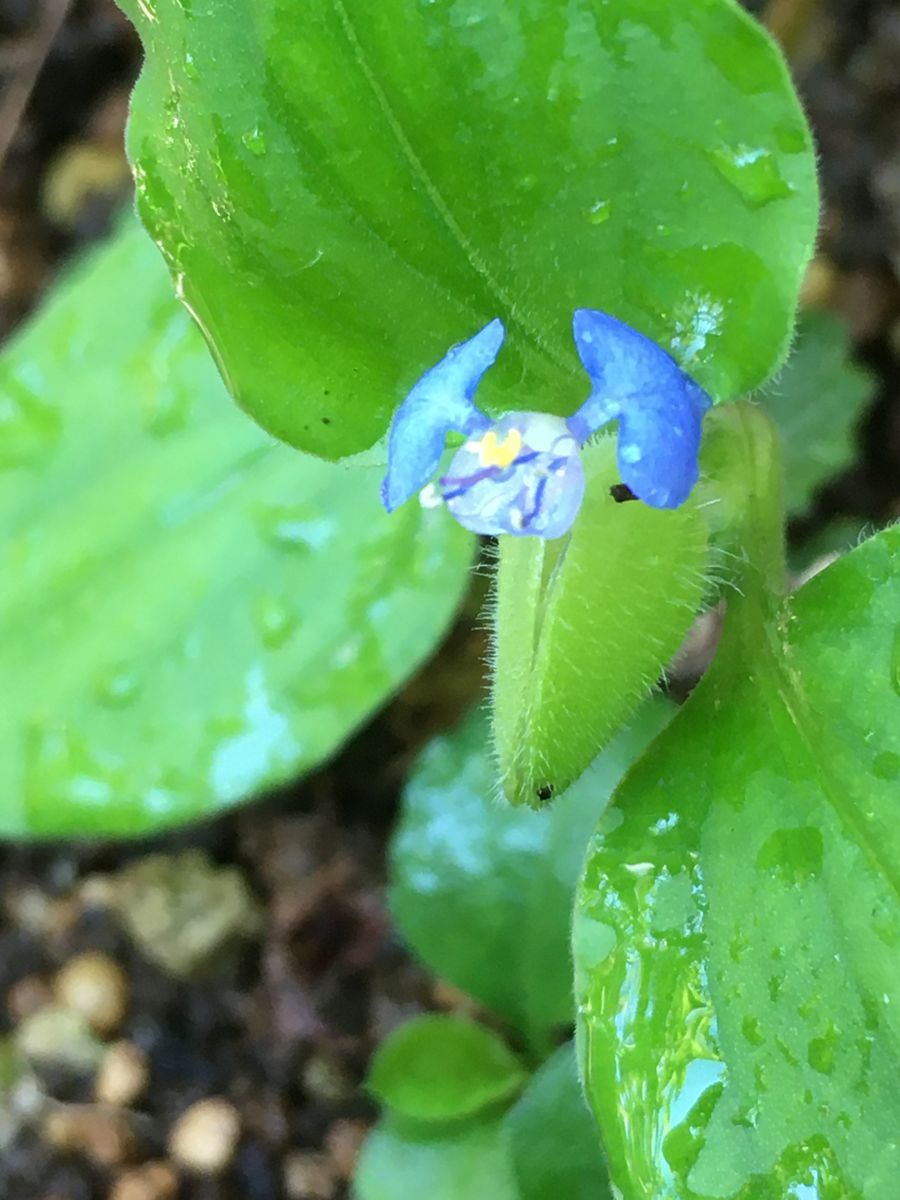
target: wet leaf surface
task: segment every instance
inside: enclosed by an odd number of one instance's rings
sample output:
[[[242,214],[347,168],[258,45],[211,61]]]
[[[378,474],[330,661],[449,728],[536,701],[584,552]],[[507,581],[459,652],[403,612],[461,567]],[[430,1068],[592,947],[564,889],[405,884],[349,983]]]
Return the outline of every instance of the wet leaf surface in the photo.
[[[893,1191],[899,1168],[897,1071],[900,1058],[900,845],[895,814],[900,765],[900,530],[878,534],[771,612],[756,597],[733,598],[724,641],[710,674],[617,794],[589,855],[576,909],[574,940],[582,1058],[589,1096],[601,1123],[613,1179],[626,1199],[693,1200],[711,1197],[747,1200],[877,1200]]]
[[[576,785],[540,812],[512,808],[496,799],[496,770],[485,713],[475,711],[456,731],[433,742],[423,756],[404,794],[402,817],[392,844],[391,910],[404,937],[433,970],[510,1021],[544,1049],[555,1028],[571,1023],[573,1013],[569,937],[573,892],[591,831],[618,781],[672,715],[675,707],[659,696],[646,704],[631,723],[595,761]]]
[[[665,344],[717,399],[733,398],[769,376],[786,349],[800,276],[814,237],[817,203],[810,135],[779,55],[758,25],[730,0],[663,6],[643,0],[572,6],[546,0],[513,7],[501,0],[333,1],[299,10],[293,0],[123,0],[145,43],[146,65],[135,95],[130,140],[143,218],[162,247],[182,293],[214,347],[232,393],[263,425],[286,441],[334,458],[366,448],[384,433],[392,411],[424,369],[496,315],[509,323],[509,341],[483,392],[488,408],[573,412],[587,392],[570,337],[571,312],[580,305],[607,310]]]
[[[230,405],[202,340],[174,298],[164,268],[145,233],[129,227],[98,260],[80,269],[34,324],[11,345],[0,365],[0,571],[14,583],[0,599],[0,677],[5,697],[0,722],[0,834],[135,834],[216,811],[296,775],[332,752],[416,667],[440,639],[466,584],[474,540],[442,513],[426,513],[414,505],[389,519],[379,505],[377,469],[336,467],[277,445]]]

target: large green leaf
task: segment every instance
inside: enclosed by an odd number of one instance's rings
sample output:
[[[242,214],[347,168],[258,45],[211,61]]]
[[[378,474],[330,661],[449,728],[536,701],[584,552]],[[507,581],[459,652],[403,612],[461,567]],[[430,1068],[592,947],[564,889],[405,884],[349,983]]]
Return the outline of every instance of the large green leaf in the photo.
[[[573,894],[588,839],[618,780],[675,711],[671,703],[657,696],[640,710],[630,728],[622,732],[590,767],[583,779],[545,810],[514,809],[495,801],[496,771],[485,714],[475,711],[457,731],[430,744],[405,791],[402,818],[393,842],[391,909],[403,935],[431,968],[512,1022],[538,1045],[545,1046],[553,1029],[572,1021],[571,968],[568,940]]]
[[[507,320],[510,340],[483,393],[488,407],[572,411],[587,392],[569,335],[572,310],[587,305],[610,311],[668,346],[717,398],[731,398],[764,380],[787,346],[800,276],[813,240],[817,200],[810,135],[777,49],[733,0],[664,4],[656,0],[522,0],[328,0],[314,5],[282,0],[120,0],[140,28],[147,60],[134,100],[129,142],[144,220],[163,249],[181,292],[213,345],[233,395],[263,426],[295,445],[333,457],[363,449],[383,434],[393,409],[423,369],[495,315]]]
[[[534,1075],[521,1097],[503,1114],[495,1108],[479,1118],[441,1128],[388,1116],[381,1120],[366,1143],[354,1183],[358,1200],[608,1200],[609,1188],[595,1126],[586,1107],[577,1076],[572,1043],[560,1047]]]
[[[378,506],[376,471],[331,466],[278,446],[230,405],[202,340],[172,295],[169,279],[147,235],[133,228],[68,284],[0,361],[0,570],[6,583],[0,602],[0,834],[134,834],[217,810],[295,774],[326,756],[428,653],[444,630],[466,581],[473,540],[445,517],[412,507],[389,519]]]
[[[724,639],[711,672],[616,795],[606,830],[590,850],[577,904],[574,939],[582,1057],[588,1094],[600,1120],[614,1182],[626,1200],[724,1200],[880,1200],[895,1193],[900,1169],[900,956],[900,835],[896,818],[900,764],[900,528],[875,536],[778,607],[761,576],[781,573],[777,552],[767,557],[753,541],[775,545],[774,506],[770,532],[747,537],[739,591],[731,596]],[[770,484],[751,437],[746,496],[763,513]]]

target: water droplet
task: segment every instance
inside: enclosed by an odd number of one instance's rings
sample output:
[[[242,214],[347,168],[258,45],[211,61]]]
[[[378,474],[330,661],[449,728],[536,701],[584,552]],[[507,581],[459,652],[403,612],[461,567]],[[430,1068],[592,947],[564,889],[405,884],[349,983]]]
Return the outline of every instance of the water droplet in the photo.
[[[622,152],[625,146],[626,138],[617,136],[612,136],[597,145],[594,152],[596,157],[602,160],[606,160],[618,157]]]
[[[264,157],[267,151],[267,145],[264,132],[257,126],[253,129],[244,133],[241,140],[244,146],[256,157]]]
[[[760,1115],[760,1107],[757,1102],[747,1107],[739,1110],[731,1117],[732,1124],[742,1128],[753,1129],[757,1128]]]
[[[275,597],[265,597],[258,603],[255,615],[257,627],[264,645],[270,649],[277,649],[287,641],[298,626],[297,614],[286,604]]]
[[[336,526],[334,518],[325,515],[311,506],[292,507],[288,506],[273,506],[265,509],[259,514],[259,526],[266,540],[280,547],[304,551],[321,551],[332,539]]]
[[[835,1054],[838,1043],[838,1030],[830,1024],[825,1034],[810,1041],[807,1050],[807,1056],[809,1064],[814,1070],[821,1074],[830,1075],[834,1068]]]
[[[86,740],[67,728],[48,726],[29,730],[26,747],[25,793],[28,800],[34,800],[36,809],[51,803],[59,808],[97,808],[112,804],[123,793],[121,762],[110,753],[88,746]]]
[[[138,7],[145,18],[151,23],[155,24],[158,20],[155,5],[151,0],[137,0]]]
[[[748,1015],[744,1017],[742,1024],[742,1032],[747,1041],[754,1046],[759,1046],[764,1042],[765,1038],[761,1021],[756,1016]]]
[[[689,364],[706,348],[708,340],[719,335],[722,327],[724,311],[721,301],[709,294],[699,293],[688,293],[680,303],[672,316],[676,332],[669,343],[672,353],[684,364]]]
[[[134,701],[140,691],[140,678],[137,673],[119,664],[99,679],[96,688],[96,695],[99,702],[107,708],[125,708]]]
[[[803,884],[814,878],[821,870],[824,851],[822,833],[812,825],[775,831],[762,845],[756,859],[758,869],[774,871],[787,884]]]
[[[184,59],[184,66],[185,74],[188,79],[195,80],[199,78],[199,71],[192,53],[186,53]]]
[[[246,676],[246,695],[241,719],[232,735],[219,739],[214,750],[209,775],[209,782],[217,798],[222,801],[232,801],[258,788],[263,780],[297,762],[301,749],[292,732],[287,716],[276,707],[268,689],[268,683],[261,666],[255,665]]]
[[[597,200],[590,208],[588,214],[588,219],[591,224],[596,225],[604,224],[610,217],[612,209],[611,201],[607,200]]]
[[[803,153],[807,147],[807,136],[805,130],[797,123],[781,122],[775,126],[775,136],[779,149],[786,153]]]
[[[762,147],[751,147],[740,145],[736,147],[718,146],[708,154],[720,175],[739,192],[743,199],[752,207],[759,208],[775,200],[789,197],[794,189],[782,177],[777,161],[770,151]]]

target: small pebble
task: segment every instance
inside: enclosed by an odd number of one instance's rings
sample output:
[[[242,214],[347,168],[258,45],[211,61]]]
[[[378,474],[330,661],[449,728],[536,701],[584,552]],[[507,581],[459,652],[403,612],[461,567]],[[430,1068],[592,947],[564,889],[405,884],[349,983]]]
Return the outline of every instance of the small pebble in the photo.
[[[177,978],[189,978],[205,970],[216,957],[258,930],[261,918],[260,907],[242,873],[236,868],[215,866],[205,853],[195,849],[171,855],[154,854],[134,862],[115,878],[115,906],[123,923],[143,955]]]
[[[116,1167],[133,1155],[136,1147],[135,1138],[125,1115],[120,1111],[95,1105],[59,1106],[48,1114],[43,1126],[44,1138],[60,1151],[85,1155],[99,1165],[105,1167]]]
[[[369,1133],[370,1126],[362,1120],[342,1119],[335,1122],[328,1130],[325,1137],[325,1146],[339,1176],[343,1180],[349,1180],[354,1176],[361,1149]]]
[[[68,229],[77,229],[79,218],[93,198],[114,195],[125,191],[129,181],[128,166],[121,145],[109,147],[86,143],[77,143],[63,149],[51,162],[45,175],[42,196],[42,208],[45,215],[55,224]]]
[[[106,1035],[113,1033],[123,1021],[128,1007],[129,993],[128,979],[119,965],[106,955],[96,952],[88,952],[71,959],[57,974],[55,988],[57,1001],[63,1007],[82,1016],[97,1034]]]
[[[194,1104],[184,1112],[172,1128],[169,1137],[169,1152],[176,1162],[187,1169],[202,1174],[215,1174],[226,1168],[234,1156],[240,1136],[240,1116],[232,1104],[222,1098],[209,1098]]]
[[[834,293],[838,276],[834,264],[823,256],[817,256],[809,264],[801,287],[800,302],[803,308],[826,308]]]
[[[128,1107],[138,1099],[147,1086],[149,1075],[147,1058],[143,1051],[132,1043],[125,1041],[120,1041],[109,1046],[101,1062],[95,1084],[95,1096],[99,1102],[118,1107]]]
[[[103,1054],[103,1048],[80,1013],[49,1004],[21,1022],[14,1032],[16,1046],[25,1057],[32,1062],[58,1064],[76,1071],[90,1071],[96,1068]]]
[[[287,1200],[331,1200],[336,1193],[337,1185],[334,1169],[326,1156],[318,1152],[298,1151],[289,1154],[284,1160],[283,1181],[284,1190]]]
[[[7,994],[7,1012],[13,1024],[18,1024],[46,1006],[52,999],[52,990],[46,979],[38,975],[30,975],[20,979],[11,986]]]
[[[115,884],[109,875],[97,873],[89,875],[83,879],[78,888],[78,895],[82,906],[86,909],[102,909],[112,907],[115,902]]]
[[[329,1103],[340,1103],[348,1100],[356,1094],[356,1085],[349,1077],[342,1063],[333,1057],[320,1053],[314,1053],[305,1064],[302,1071],[302,1081],[307,1092],[315,1099]]]
[[[125,1172],[115,1181],[109,1194],[109,1200],[175,1200],[178,1189],[178,1178],[174,1169],[166,1162],[156,1161],[147,1163],[138,1168]]]

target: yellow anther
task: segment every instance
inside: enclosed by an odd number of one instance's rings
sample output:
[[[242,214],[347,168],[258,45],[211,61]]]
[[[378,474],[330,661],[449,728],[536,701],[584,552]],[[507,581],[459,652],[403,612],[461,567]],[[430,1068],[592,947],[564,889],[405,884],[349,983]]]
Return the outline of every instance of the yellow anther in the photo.
[[[509,430],[502,442],[498,443],[496,434],[492,429],[484,435],[479,444],[479,459],[481,467],[491,467],[496,466],[504,469],[510,466],[520,452],[523,442],[522,436],[518,429],[513,428]]]

